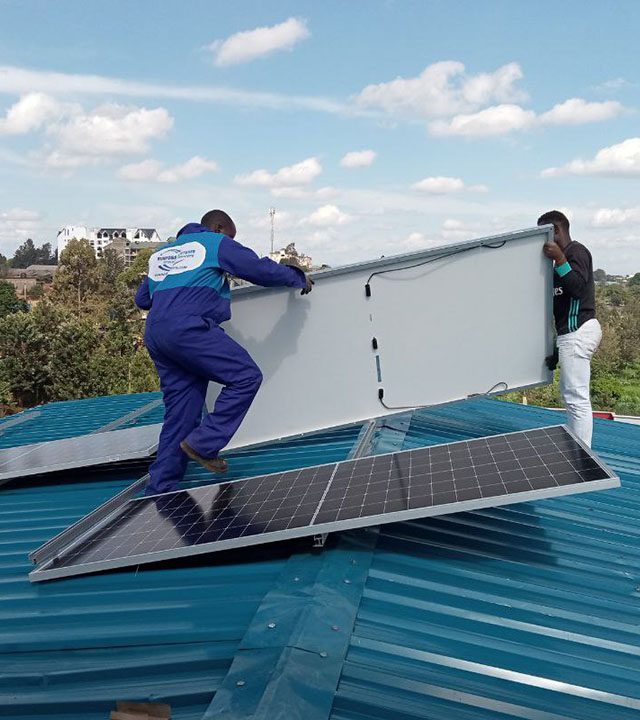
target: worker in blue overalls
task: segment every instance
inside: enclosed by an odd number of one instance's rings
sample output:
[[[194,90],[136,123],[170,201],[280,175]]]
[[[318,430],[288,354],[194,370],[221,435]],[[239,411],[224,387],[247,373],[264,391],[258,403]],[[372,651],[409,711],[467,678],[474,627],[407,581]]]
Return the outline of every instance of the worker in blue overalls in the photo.
[[[175,241],[154,253],[149,260],[149,269],[136,294],[135,302],[138,307],[149,311],[145,334],[145,344],[159,374],[165,407],[164,422],[160,435],[157,456],[149,471],[150,479],[144,493],[151,495],[177,490],[190,457],[214,473],[225,473],[228,464],[219,455],[240,426],[262,382],[261,371],[245,349],[227,335],[219,325],[230,319],[230,289],[225,273],[265,286],[281,286],[301,288],[304,295],[311,291],[313,282],[302,270],[263,258],[234,240],[236,229],[233,220],[222,210],[212,210],[203,216],[200,223],[190,223],[180,230]],[[223,385],[212,412],[201,419],[209,380]]]

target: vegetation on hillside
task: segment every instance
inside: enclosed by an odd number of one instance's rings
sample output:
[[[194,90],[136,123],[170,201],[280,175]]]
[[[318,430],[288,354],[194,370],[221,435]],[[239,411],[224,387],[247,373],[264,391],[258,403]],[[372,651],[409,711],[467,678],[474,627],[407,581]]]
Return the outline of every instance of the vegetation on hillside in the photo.
[[[106,250],[103,258],[97,260],[89,242],[73,240],[62,254],[52,290],[31,309],[16,298],[13,286],[6,282],[0,282],[0,403],[15,408],[22,408],[56,400],[79,399],[93,396],[158,390],[158,381],[155,369],[143,344],[144,319],[133,303],[133,297],[147,262],[150,251],[143,251],[132,268],[125,270],[121,260],[113,250]]]
[[[596,289],[597,316],[603,328],[603,338],[599,349],[592,360],[592,402],[594,409],[632,415],[640,415],[640,273],[636,273],[626,285],[598,283]],[[555,370],[554,384],[532,390],[505,395],[504,399],[521,403],[524,393],[529,403],[551,407],[561,407],[559,388],[559,370]]]

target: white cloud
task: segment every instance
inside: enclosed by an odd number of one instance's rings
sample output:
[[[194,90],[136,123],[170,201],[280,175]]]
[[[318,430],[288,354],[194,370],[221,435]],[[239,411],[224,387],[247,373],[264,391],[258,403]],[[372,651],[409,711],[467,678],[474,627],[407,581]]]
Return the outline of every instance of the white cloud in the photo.
[[[443,244],[441,239],[427,238],[422,232],[411,232],[405,239],[400,241],[398,245],[398,249],[410,252],[419,250],[430,247],[435,247]]]
[[[428,66],[419,76],[412,78],[399,77],[390,82],[369,85],[362,90],[356,98],[356,102],[361,106],[380,109],[391,115],[429,119],[473,111],[493,102],[505,103],[524,100],[526,95],[514,85],[524,76],[518,63],[510,63],[499,68],[492,73],[484,73],[469,76],[465,72],[465,66],[459,61],[441,61]]]
[[[405,245],[408,246],[417,248],[425,246],[426,242],[426,238],[422,233],[418,232],[411,232],[405,241]]]
[[[208,172],[215,172],[218,168],[217,163],[198,156],[194,156],[185,162],[166,168],[158,161],[149,158],[139,163],[129,164],[120,168],[118,174],[122,179],[136,181],[153,181],[167,183],[172,183],[196,178]]]
[[[347,224],[353,220],[351,216],[343,212],[336,205],[328,204],[320,207],[305,218],[301,219],[301,224],[308,224],[320,227],[328,227]]]
[[[157,180],[159,175],[162,171],[163,166],[161,162],[153,159],[148,159],[137,163],[129,164],[122,166],[118,172],[118,176],[123,179],[133,181],[152,181]]]
[[[216,41],[208,47],[214,54],[214,61],[217,66],[224,66],[248,62],[257,58],[264,57],[277,51],[290,50],[299,42],[308,38],[310,34],[305,22],[294,18],[290,18],[284,22],[270,27],[261,27],[248,31],[239,32],[222,41]]]
[[[317,158],[311,157],[292,165],[283,167],[274,173],[270,172],[265,169],[256,170],[248,174],[236,176],[234,181],[237,185],[246,186],[258,186],[274,188],[287,188],[310,184],[322,171],[322,167]]]
[[[636,225],[640,223],[640,207],[634,207],[630,208],[601,208],[596,211],[591,219],[591,226],[599,228],[606,228],[621,227],[629,224]]]
[[[346,103],[319,96],[304,96],[242,90],[221,86],[199,86],[155,84],[97,75],[72,74],[33,70],[12,66],[0,66],[0,92],[19,95],[36,91],[58,96],[63,95],[75,95],[123,96],[143,98],[163,98],[215,103],[233,106],[256,107],[280,110],[306,110],[336,114],[353,114],[357,111]]]
[[[350,168],[366,167],[371,165],[377,157],[377,153],[372,150],[365,150],[361,151],[353,151],[346,153],[340,162],[341,167]]]
[[[23,134],[41,132],[47,139],[44,163],[54,167],[70,168],[99,163],[115,156],[137,155],[147,152],[151,141],[164,137],[173,125],[173,119],[164,108],[149,109],[136,107],[127,107],[115,104],[102,105],[87,113],[78,103],[62,103],[53,96],[38,92],[24,95],[7,111],[6,117],[0,120],[0,134]]]
[[[271,192],[272,196],[280,198],[293,199],[300,199],[309,197],[311,193],[307,189],[300,187],[292,187],[287,186],[283,187],[272,187]]]
[[[551,177],[569,174],[578,175],[588,175],[614,177],[640,177],[640,137],[634,137],[617,144],[603,148],[597,152],[594,158],[590,160],[576,159],[561,167],[548,168],[542,172],[542,177]]]
[[[517,130],[521,130],[530,127],[535,123],[536,117],[535,112],[522,109],[519,105],[507,104],[487,108],[476,113],[456,115],[449,120],[437,120],[429,123],[429,130],[432,135],[439,136],[491,136],[500,135]]]
[[[414,190],[431,194],[446,194],[458,192],[465,190],[476,192],[487,192],[488,188],[484,185],[467,185],[461,178],[444,176],[435,176],[431,177],[427,177],[413,184],[411,187]]]
[[[479,226],[475,223],[470,223],[461,221],[453,218],[449,218],[444,221],[442,225],[442,233],[444,237],[451,239],[457,239],[470,236],[477,232]]]
[[[274,221],[276,231],[287,229],[294,226],[295,222],[293,214],[287,211],[276,210]],[[261,230],[265,229],[269,230],[271,226],[271,218],[267,212],[257,216],[252,216],[248,219],[247,223],[250,227]]]
[[[113,104],[101,106],[90,113],[79,114],[60,124],[50,127],[48,131],[57,140],[57,148],[52,156],[54,165],[64,164],[64,159],[68,158],[70,166],[93,163],[96,159],[121,155],[131,155],[142,154],[148,151],[150,141],[164,137],[173,125],[173,119],[164,108],[149,109],[143,108],[133,108]]]
[[[429,65],[418,77],[408,78],[400,77],[390,82],[368,85],[356,98],[356,104],[385,111],[388,115],[429,120],[428,130],[434,136],[461,136],[474,137],[502,135],[531,128],[536,125],[574,125],[607,120],[622,114],[626,109],[617,101],[590,102],[580,98],[571,98],[538,115],[532,110],[523,108],[519,103],[527,97],[517,86],[517,82],[524,76],[518,63],[509,63],[490,73],[468,75],[463,64],[455,61],[445,61]]]
[[[605,81],[598,85],[593,86],[592,89],[597,92],[615,92],[619,90],[634,87],[637,83],[633,83],[622,77],[618,77]]]
[[[215,172],[219,169],[217,163],[200,156],[195,156],[181,164],[176,165],[161,172],[159,178],[161,182],[175,182],[197,178],[206,173],[211,172]]]
[[[322,199],[329,199],[334,197],[339,194],[337,189],[330,186],[326,186],[316,189],[298,186],[296,187],[285,186],[283,187],[273,187],[270,189],[271,195],[275,197],[295,200],[311,198]]]
[[[618,116],[624,112],[624,106],[617,101],[595,102],[589,102],[581,98],[572,98],[554,106],[551,110],[539,115],[539,122],[543,124],[558,125],[576,125],[606,120]]]
[[[0,210],[0,251],[6,256],[12,254],[16,247],[30,237],[37,241],[38,235],[41,235],[42,223],[42,214],[36,211],[20,208],[12,208],[4,211]]]
[[[59,118],[77,108],[77,106],[65,105],[54,98],[43,93],[29,93],[24,95],[13,105],[8,109],[5,118],[0,118],[0,134],[25,134],[39,130],[50,122]]]

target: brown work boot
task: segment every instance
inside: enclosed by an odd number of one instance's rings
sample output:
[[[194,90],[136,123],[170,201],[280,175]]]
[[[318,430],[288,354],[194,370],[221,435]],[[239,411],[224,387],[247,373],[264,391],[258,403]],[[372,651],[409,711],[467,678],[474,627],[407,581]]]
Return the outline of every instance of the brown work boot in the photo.
[[[202,456],[198,453],[184,440],[180,444],[182,451],[191,459],[197,462],[210,471],[217,474],[222,474],[228,471],[228,465],[227,461],[219,457],[209,458]]]

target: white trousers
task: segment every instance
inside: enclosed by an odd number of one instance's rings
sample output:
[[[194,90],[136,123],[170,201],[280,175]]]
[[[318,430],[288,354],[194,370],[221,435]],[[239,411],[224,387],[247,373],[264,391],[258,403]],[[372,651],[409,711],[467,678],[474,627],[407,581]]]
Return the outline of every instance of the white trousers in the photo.
[[[558,336],[557,343],[559,353],[560,373],[560,393],[567,412],[569,427],[577,437],[590,447],[592,438],[593,420],[590,396],[590,362],[601,341],[602,335],[601,326],[597,319],[591,319],[584,323],[577,331]]]

